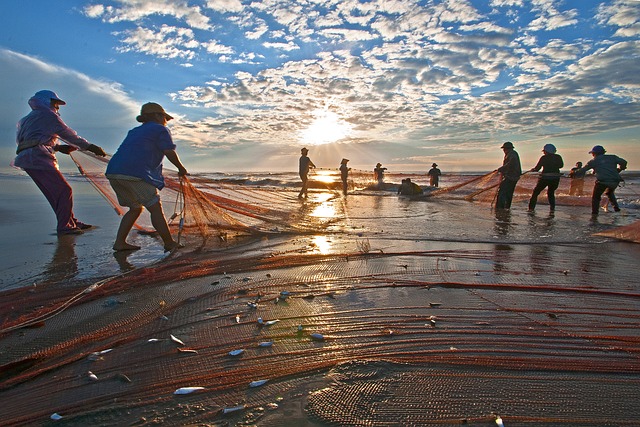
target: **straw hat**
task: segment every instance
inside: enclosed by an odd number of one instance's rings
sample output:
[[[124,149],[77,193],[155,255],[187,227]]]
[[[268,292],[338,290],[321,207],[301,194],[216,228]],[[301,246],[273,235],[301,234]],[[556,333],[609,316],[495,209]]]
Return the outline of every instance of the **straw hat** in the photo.
[[[140,115],[135,118],[139,122],[144,122],[146,117],[153,114],[164,114],[164,115],[168,121],[174,118],[167,113],[160,104],[150,102],[145,104],[141,107],[141,111]]]

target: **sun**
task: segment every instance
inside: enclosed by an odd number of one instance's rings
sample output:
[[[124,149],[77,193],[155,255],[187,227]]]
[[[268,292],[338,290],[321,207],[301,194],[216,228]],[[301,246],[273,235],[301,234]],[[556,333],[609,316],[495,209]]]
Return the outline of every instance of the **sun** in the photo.
[[[314,120],[307,129],[301,131],[301,138],[302,142],[311,145],[320,145],[334,142],[344,138],[350,135],[352,131],[352,126],[340,118],[336,113],[326,110],[313,110]]]

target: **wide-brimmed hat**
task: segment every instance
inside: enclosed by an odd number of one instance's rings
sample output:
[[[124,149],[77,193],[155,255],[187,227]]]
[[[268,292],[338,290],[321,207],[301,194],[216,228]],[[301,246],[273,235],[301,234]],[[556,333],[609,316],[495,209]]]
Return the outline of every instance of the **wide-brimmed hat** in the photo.
[[[501,147],[499,148],[505,149],[503,148],[508,148],[513,149],[514,147],[512,143],[513,142],[508,141],[504,143],[503,143]]]
[[[174,118],[171,115],[167,114],[161,105],[153,102],[149,102],[142,105],[140,115],[136,117],[136,120],[140,122],[145,122],[145,117],[154,114],[163,114],[168,121]]]
[[[377,163],[376,166],[377,167],[379,167],[383,165],[381,163]]]
[[[66,105],[66,102],[59,98],[57,94],[53,91],[49,90],[42,90],[35,93],[34,98],[40,99],[48,103],[52,100],[53,100],[62,105]]]
[[[341,161],[341,163],[345,163],[349,162],[349,159],[343,158]]]
[[[437,167],[438,166],[435,162],[434,164],[433,162],[432,167]]]
[[[301,150],[301,152],[308,152],[309,150],[305,147],[304,146]]]

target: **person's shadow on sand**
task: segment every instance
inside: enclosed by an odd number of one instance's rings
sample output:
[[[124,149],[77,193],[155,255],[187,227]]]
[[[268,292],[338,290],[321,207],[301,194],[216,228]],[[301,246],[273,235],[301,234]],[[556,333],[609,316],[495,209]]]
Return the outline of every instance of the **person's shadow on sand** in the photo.
[[[117,262],[122,273],[130,271],[137,268],[127,260],[129,256],[135,252],[133,251],[126,250],[124,251],[113,251],[113,255]]]
[[[51,260],[44,268],[43,275],[45,281],[58,282],[67,281],[78,275],[78,259],[75,252],[76,236],[72,235],[60,235],[57,240],[57,245]]]

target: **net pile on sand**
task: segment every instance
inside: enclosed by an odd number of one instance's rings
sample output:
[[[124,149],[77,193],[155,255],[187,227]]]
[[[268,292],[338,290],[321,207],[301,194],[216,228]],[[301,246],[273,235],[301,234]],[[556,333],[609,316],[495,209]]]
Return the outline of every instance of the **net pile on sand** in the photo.
[[[563,273],[553,261],[576,249],[564,247],[546,261],[546,270],[528,272],[526,263],[511,262],[494,275],[486,266],[491,254],[489,247],[466,250],[438,250],[369,254],[247,256],[211,261],[208,276],[165,283],[168,271],[190,272],[187,263],[174,263],[172,270],[152,269],[104,285],[93,294],[38,327],[2,335],[0,397],[11,404],[2,409],[4,426],[44,422],[54,413],[62,416],[66,425],[183,424],[210,423],[280,425],[302,404],[307,408],[297,416],[332,426],[388,425],[392,426],[453,424],[494,425],[498,415],[504,422],[580,426],[640,424],[640,335],[640,293],[613,287],[609,265],[591,254],[588,285],[582,285],[582,272]],[[508,249],[514,260],[527,258],[528,247]],[[631,283],[633,272],[616,271],[616,283]],[[189,386],[197,389],[190,395],[175,395]]]

